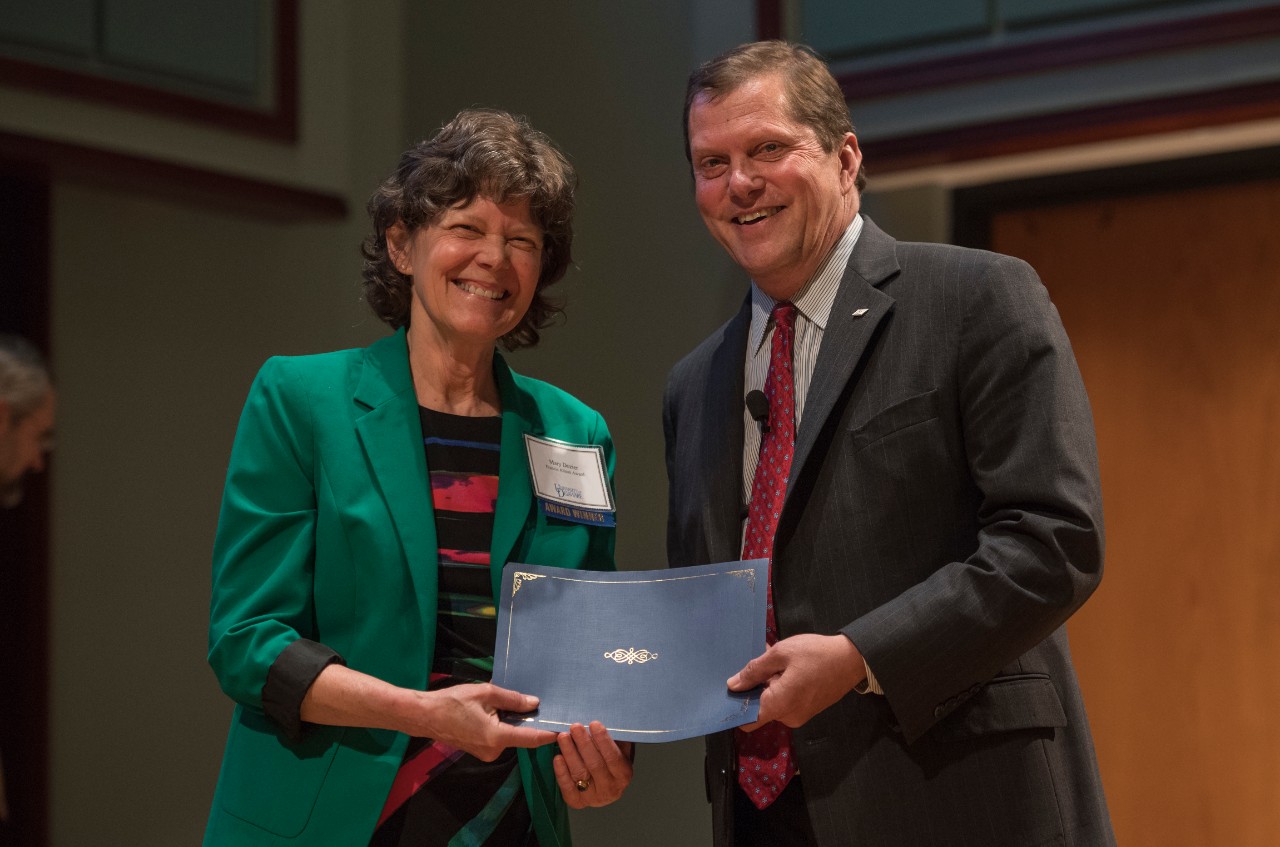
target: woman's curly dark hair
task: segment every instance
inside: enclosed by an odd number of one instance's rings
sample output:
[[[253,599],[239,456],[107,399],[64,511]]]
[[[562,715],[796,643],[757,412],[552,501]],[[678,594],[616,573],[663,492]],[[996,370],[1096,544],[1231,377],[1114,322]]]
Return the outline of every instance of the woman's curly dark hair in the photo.
[[[438,220],[445,210],[482,196],[498,204],[527,199],[532,217],[543,231],[542,266],[532,303],[518,325],[500,340],[507,351],[536,345],[540,331],[564,310],[547,296],[544,290],[562,278],[571,262],[572,224],[576,175],[571,164],[546,135],[532,128],[524,117],[486,108],[462,111],[432,138],[415,145],[403,154],[394,173],[382,183],[367,204],[374,230],[362,244],[364,298],[378,316],[395,329],[409,324],[413,279],[397,270],[388,252],[387,230],[399,222],[411,233]]]

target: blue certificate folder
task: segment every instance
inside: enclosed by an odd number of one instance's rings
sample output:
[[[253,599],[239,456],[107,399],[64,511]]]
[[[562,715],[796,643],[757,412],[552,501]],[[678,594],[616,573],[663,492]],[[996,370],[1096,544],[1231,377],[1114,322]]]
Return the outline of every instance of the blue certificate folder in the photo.
[[[509,722],[564,732],[573,723],[602,722],[617,741],[662,742],[694,737],[752,722],[758,716],[760,691],[729,692],[725,681],[764,650],[768,561],[763,559],[674,569],[609,573],[508,563],[505,567],[499,604],[493,683],[541,698],[536,712],[505,715]]]

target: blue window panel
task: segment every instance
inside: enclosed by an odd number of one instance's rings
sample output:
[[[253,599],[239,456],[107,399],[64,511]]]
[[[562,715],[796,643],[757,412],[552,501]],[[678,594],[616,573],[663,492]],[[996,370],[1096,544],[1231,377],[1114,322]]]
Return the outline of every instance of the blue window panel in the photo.
[[[80,56],[90,55],[94,49],[96,37],[96,0],[29,0],[22,2],[15,0],[4,0],[0,5],[0,41],[48,49]]]
[[[260,72],[260,53],[267,17],[264,6],[269,0],[183,0],[179,4],[169,0],[104,0],[103,53],[107,61],[245,94],[257,91]]]
[[[1146,7],[1186,5],[1190,0],[997,0],[998,16],[1008,24],[1021,25],[1053,20],[1098,16],[1110,13],[1120,13]]]
[[[810,45],[829,58],[851,56],[890,47],[908,47],[986,31],[990,28],[987,0],[852,0],[804,0],[802,7],[802,32],[799,40]]]

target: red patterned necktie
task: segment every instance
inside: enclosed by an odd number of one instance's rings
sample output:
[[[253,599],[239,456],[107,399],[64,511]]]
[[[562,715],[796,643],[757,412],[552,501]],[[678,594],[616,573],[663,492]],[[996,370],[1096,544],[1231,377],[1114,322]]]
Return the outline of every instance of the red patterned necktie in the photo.
[[[795,436],[795,407],[792,362],[793,331],[796,307],[785,300],[775,306],[772,314],[775,324],[771,347],[770,362],[764,391],[769,407],[768,428],[762,438],[758,463],[753,480],[742,559],[769,558],[770,566],[766,619],[766,642],[771,645],[777,641],[772,585],[774,539],[790,472]],[[738,782],[749,798],[758,808],[763,809],[776,799],[796,772],[790,728],[773,720],[751,733],[735,730],[738,759]]]

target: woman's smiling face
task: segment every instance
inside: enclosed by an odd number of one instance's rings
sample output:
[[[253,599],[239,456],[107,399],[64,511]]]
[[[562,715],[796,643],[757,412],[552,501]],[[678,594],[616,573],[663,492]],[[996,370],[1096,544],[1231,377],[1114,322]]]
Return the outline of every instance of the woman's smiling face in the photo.
[[[448,343],[492,345],[518,325],[531,304],[542,269],[543,231],[533,220],[527,199],[501,204],[479,195],[468,202],[450,207],[435,221],[410,233],[399,223],[387,229],[387,243],[396,268],[413,280],[410,325],[420,331],[428,329]]]

